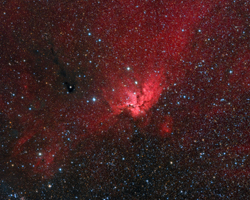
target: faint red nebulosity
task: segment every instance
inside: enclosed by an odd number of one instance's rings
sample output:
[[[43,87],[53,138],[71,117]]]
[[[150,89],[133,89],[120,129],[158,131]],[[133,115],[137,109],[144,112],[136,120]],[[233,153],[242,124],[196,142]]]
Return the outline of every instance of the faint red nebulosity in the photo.
[[[173,130],[173,119],[170,115],[166,115],[168,116],[165,116],[164,120],[160,125],[160,135],[163,137],[169,137],[171,134]]]
[[[210,16],[217,3],[222,6],[226,1],[209,1],[205,2],[197,0],[195,1],[162,1],[145,3],[134,1],[107,2],[100,5],[99,10],[95,10],[91,3],[82,3],[84,8],[79,9],[77,3],[73,3],[70,11],[66,5],[51,6],[40,12],[41,18],[36,17],[29,27],[25,27],[19,30],[19,20],[25,18],[23,26],[29,26],[30,16],[34,15],[28,5],[21,5],[20,13],[16,12],[8,18],[5,27],[7,41],[12,41],[9,48],[4,53],[6,61],[1,69],[5,76],[1,82],[8,89],[0,94],[1,99],[0,104],[2,111],[7,117],[9,121],[15,121],[17,128],[21,133],[12,150],[12,156],[20,164],[27,161],[31,164],[30,173],[39,173],[47,178],[51,178],[69,154],[77,145],[89,135],[96,135],[109,130],[116,125],[118,132],[123,128],[132,132],[130,121],[121,117],[123,112],[128,112],[133,121],[143,119],[143,125],[147,126],[151,118],[156,117],[150,112],[157,104],[165,89],[180,81],[188,70],[195,71],[196,67],[191,64],[204,55],[212,56],[219,42],[215,42],[209,50],[205,45],[212,43],[212,38],[218,39],[217,31],[210,27],[210,23],[204,23]],[[234,86],[230,94],[237,95],[247,93],[250,87],[249,70],[249,51],[244,48],[230,62],[234,68],[225,75],[223,70],[224,64],[213,74],[216,81],[221,78],[215,74],[223,74],[223,86],[230,84]],[[63,90],[58,90],[60,83],[59,72],[64,67],[69,71],[90,77],[88,83],[79,90],[87,93],[79,93],[72,98],[61,95]],[[211,119],[217,115],[224,119],[226,106],[209,107],[206,111],[202,112],[203,104],[199,102],[204,98],[201,94],[189,114],[196,119],[203,115]],[[174,130],[175,118],[165,113],[159,113],[161,119],[157,125],[161,137],[168,138]],[[191,41],[196,33],[195,27],[204,25],[204,37],[197,35],[196,43]],[[231,148],[235,152],[249,152],[249,144]],[[223,21],[222,25],[226,31],[231,30],[219,14],[214,23]],[[42,52],[39,57],[31,52],[38,48]],[[74,12],[78,10],[83,18],[77,19]],[[61,62],[55,61],[55,55],[54,51],[58,51],[58,58]],[[186,133],[187,143],[194,139]],[[95,102],[91,101],[96,94],[100,95]],[[13,8],[10,4],[7,12],[12,13]],[[19,31],[17,35],[11,34],[15,28]],[[184,60],[191,60],[189,64],[183,65]],[[42,31],[30,32],[35,27]],[[10,105],[9,101],[15,103],[14,110]],[[53,26],[42,22],[50,21]],[[14,26],[9,27],[13,20]],[[33,22],[39,22],[39,27]],[[213,57],[206,62],[212,62]],[[78,77],[77,82],[83,80]],[[141,5],[135,8],[136,3]]]

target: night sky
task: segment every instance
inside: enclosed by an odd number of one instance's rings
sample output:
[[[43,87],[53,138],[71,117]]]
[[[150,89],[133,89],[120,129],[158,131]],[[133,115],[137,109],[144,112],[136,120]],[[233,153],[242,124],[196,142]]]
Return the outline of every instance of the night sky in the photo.
[[[250,13],[250,1],[232,0],[104,0],[46,0],[35,1],[3,0],[0,4],[0,151],[0,199],[130,199],[250,199]]]

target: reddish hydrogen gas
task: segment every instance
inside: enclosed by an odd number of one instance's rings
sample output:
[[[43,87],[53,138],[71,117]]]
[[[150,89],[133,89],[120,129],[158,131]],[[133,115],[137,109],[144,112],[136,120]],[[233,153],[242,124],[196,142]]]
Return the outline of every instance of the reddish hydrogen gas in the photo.
[[[19,169],[23,167],[29,175],[37,174],[49,179],[71,159],[71,153],[80,148],[82,143],[92,136],[97,140],[103,134],[113,137],[130,138],[137,127],[144,133],[149,132],[165,141],[173,135],[182,142],[187,149],[192,148],[192,144],[209,137],[207,145],[216,143],[215,138],[230,139],[229,145],[233,148],[221,147],[215,151],[225,151],[242,152],[247,155],[249,141],[241,139],[249,135],[249,102],[250,76],[249,63],[250,59],[249,46],[249,11],[245,3],[236,4],[232,1],[182,1],[178,0],[160,1],[88,1],[67,3],[63,1],[55,2],[20,2],[11,0],[0,8],[2,25],[0,31],[3,36],[0,43],[6,48],[0,48],[1,74],[0,102],[2,126],[8,142],[8,164],[11,159]],[[13,129],[16,134],[12,136]]]

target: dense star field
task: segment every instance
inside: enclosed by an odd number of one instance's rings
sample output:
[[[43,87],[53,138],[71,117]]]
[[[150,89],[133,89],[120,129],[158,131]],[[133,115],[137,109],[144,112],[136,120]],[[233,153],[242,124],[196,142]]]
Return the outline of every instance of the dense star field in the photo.
[[[67,0],[47,1],[27,1],[9,0],[0,2],[0,139],[1,143],[0,160],[0,199],[246,199],[250,198],[250,136],[250,2],[237,0],[191,0],[187,1],[173,0],[91,0],[71,1]]]

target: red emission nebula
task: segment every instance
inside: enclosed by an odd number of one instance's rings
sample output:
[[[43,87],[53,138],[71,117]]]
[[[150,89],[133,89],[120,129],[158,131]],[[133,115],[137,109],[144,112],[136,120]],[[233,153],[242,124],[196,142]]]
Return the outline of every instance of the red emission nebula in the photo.
[[[161,157],[161,162],[175,166],[178,160],[178,169],[189,167],[195,171],[211,174],[222,179],[247,181],[250,175],[249,160],[250,142],[249,138],[250,130],[250,39],[250,5],[248,1],[227,0],[215,1],[190,0],[148,1],[135,0],[79,1],[26,1],[8,0],[0,4],[0,73],[1,77],[0,100],[1,161],[0,165],[2,180],[10,183],[22,176],[24,180],[32,179],[46,181],[53,179],[61,170],[66,171],[73,159],[81,158],[87,153],[93,155],[101,151],[96,144],[101,141],[108,140],[122,147],[128,154],[136,148],[133,144],[132,139],[137,131],[141,134],[140,139],[157,140],[162,152],[166,157]],[[102,171],[97,175],[93,175],[97,182],[101,173],[109,177],[105,167],[100,167]],[[190,162],[191,156],[195,164]],[[177,158],[182,153],[182,159]],[[208,167],[197,167],[201,165]]]

